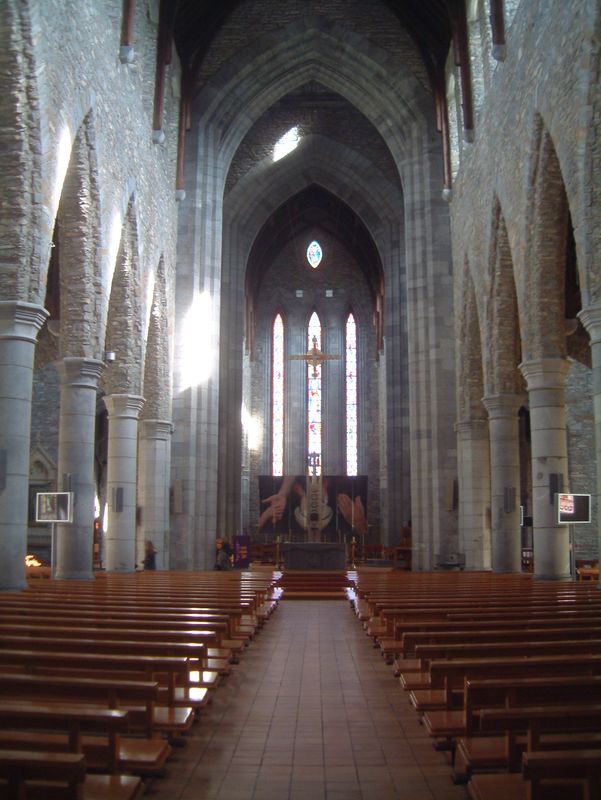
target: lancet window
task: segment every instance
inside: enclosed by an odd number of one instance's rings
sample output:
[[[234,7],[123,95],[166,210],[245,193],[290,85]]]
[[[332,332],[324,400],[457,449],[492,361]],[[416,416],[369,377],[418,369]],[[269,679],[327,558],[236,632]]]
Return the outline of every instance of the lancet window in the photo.
[[[358,458],[357,402],[357,338],[356,323],[353,314],[349,313],[346,323],[345,336],[345,389],[346,411],[346,473],[350,476],[357,476]]]
[[[281,314],[277,314],[274,321],[272,331],[272,475],[283,475],[284,441],[284,324]]]
[[[317,475],[321,474],[322,450],[322,368],[320,364],[314,367],[308,363],[307,370],[307,435],[308,453],[314,464]],[[322,335],[321,324],[317,313],[313,312],[309,321],[307,332],[307,350],[313,349],[314,344],[320,350],[322,346]]]

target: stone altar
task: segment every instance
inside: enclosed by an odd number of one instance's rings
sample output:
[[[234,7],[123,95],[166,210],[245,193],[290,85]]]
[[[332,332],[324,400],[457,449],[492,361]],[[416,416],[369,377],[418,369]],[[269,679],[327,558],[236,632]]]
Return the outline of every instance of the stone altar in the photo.
[[[346,570],[347,566],[346,545],[342,543],[312,542],[287,542],[281,544],[281,554],[285,569],[320,570]]]

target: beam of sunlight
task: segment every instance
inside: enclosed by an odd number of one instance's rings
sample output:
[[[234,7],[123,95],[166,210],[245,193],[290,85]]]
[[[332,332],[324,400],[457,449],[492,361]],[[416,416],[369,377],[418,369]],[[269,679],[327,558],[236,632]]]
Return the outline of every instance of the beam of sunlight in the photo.
[[[262,436],[262,424],[260,419],[256,416],[252,416],[244,403],[241,410],[241,417],[243,432],[247,436],[248,450],[257,452],[261,444]]]
[[[211,296],[208,291],[195,294],[182,326],[182,360],[181,375],[182,379],[181,388],[185,389],[207,383],[213,372],[216,361],[216,350],[213,332],[213,313]]]
[[[146,306],[145,308],[146,332],[147,337],[150,322],[150,318],[154,296],[155,282],[155,274],[153,269],[149,271],[146,290]]]
[[[120,212],[115,209],[112,214],[109,229],[107,245],[108,255],[108,261],[107,265],[108,269],[109,285],[111,285],[116,264],[116,260],[121,240],[122,228],[122,218]]]
[[[290,153],[297,147],[300,141],[300,135],[298,126],[293,126],[275,143],[273,154],[273,162],[276,162]]]
[[[52,192],[52,210],[55,215],[57,212],[64,182],[70,159],[72,147],[72,137],[69,127],[65,124],[58,139],[56,159],[56,168],[54,184]]]

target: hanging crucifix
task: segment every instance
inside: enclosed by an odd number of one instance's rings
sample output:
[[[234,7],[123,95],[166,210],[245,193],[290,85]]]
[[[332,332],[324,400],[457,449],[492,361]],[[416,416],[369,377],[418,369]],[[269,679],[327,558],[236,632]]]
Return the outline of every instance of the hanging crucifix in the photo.
[[[308,541],[315,542],[321,541],[321,531],[328,523],[332,514],[332,510],[327,504],[327,496],[324,496],[323,485],[323,479],[321,474],[320,453],[311,451],[308,456],[306,483],[306,492],[298,509],[299,515],[297,519],[307,532]],[[290,360],[301,360],[306,362],[308,368],[312,368],[314,380],[318,378],[318,369],[328,360],[341,360],[341,355],[326,355],[318,346],[317,335],[312,335],[312,346],[306,354],[289,356]]]
[[[304,360],[310,368],[311,366],[313,370],[313,378],[317,378],[317,367],[323,365],[324,362],[328,360],[341,360],[341,355],[328,355],[319,349],[317,343],[317,338],[314,334],[312,338],[312,348],[310,348],[306,354],[289,356],[289,360]]]

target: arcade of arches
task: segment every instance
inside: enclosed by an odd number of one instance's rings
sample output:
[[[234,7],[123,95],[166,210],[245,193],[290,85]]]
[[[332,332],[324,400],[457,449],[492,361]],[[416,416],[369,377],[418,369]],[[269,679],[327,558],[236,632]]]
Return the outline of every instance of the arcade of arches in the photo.
[[[457,559],[469,570],[521,571],[524,551],[532,550],[533,573],[540,578],[568,577],[575,558],[597,559],[601,442],[601,102],[599,67],[601,12],[595,0],[235,0],[4,0],[0,38],[0,539],[0,589],[23,588],[25,553],[52,560],[57,578],[92,578],[94,566],[127,573],[142,563],[145,540],[154,542],[158,569],[206,569],[213,565],[215,537],[244,534],[261,543],[259,478],[274,475],[274,447],[281,453],[281,475],[307,475],[308,424],[315,425],[322,474],[349,479],[349,470],[364,481],[367,541],[392,547],[411,525],[413,569],[425,571]],[[37,492],[73,492],[72,522],[56,524],[51,555],[51,525],[36,522],[32,499]],[[305,353],[311,315],[319,319],[323,360],[315,407],[308,402],[311,365],[289,357]],[[556,524],[556,493],[591,494],[592,522],[573,526]],[[283,322],[282,383],[274,381],[274,322]],[[350,314],[356,328],[355,369],[347,367],[345,326]],[[322,250],[319,265],[307,261],[307,247],[315,240]],[[347,539],[357,531],[354,513],[338,534]]]

